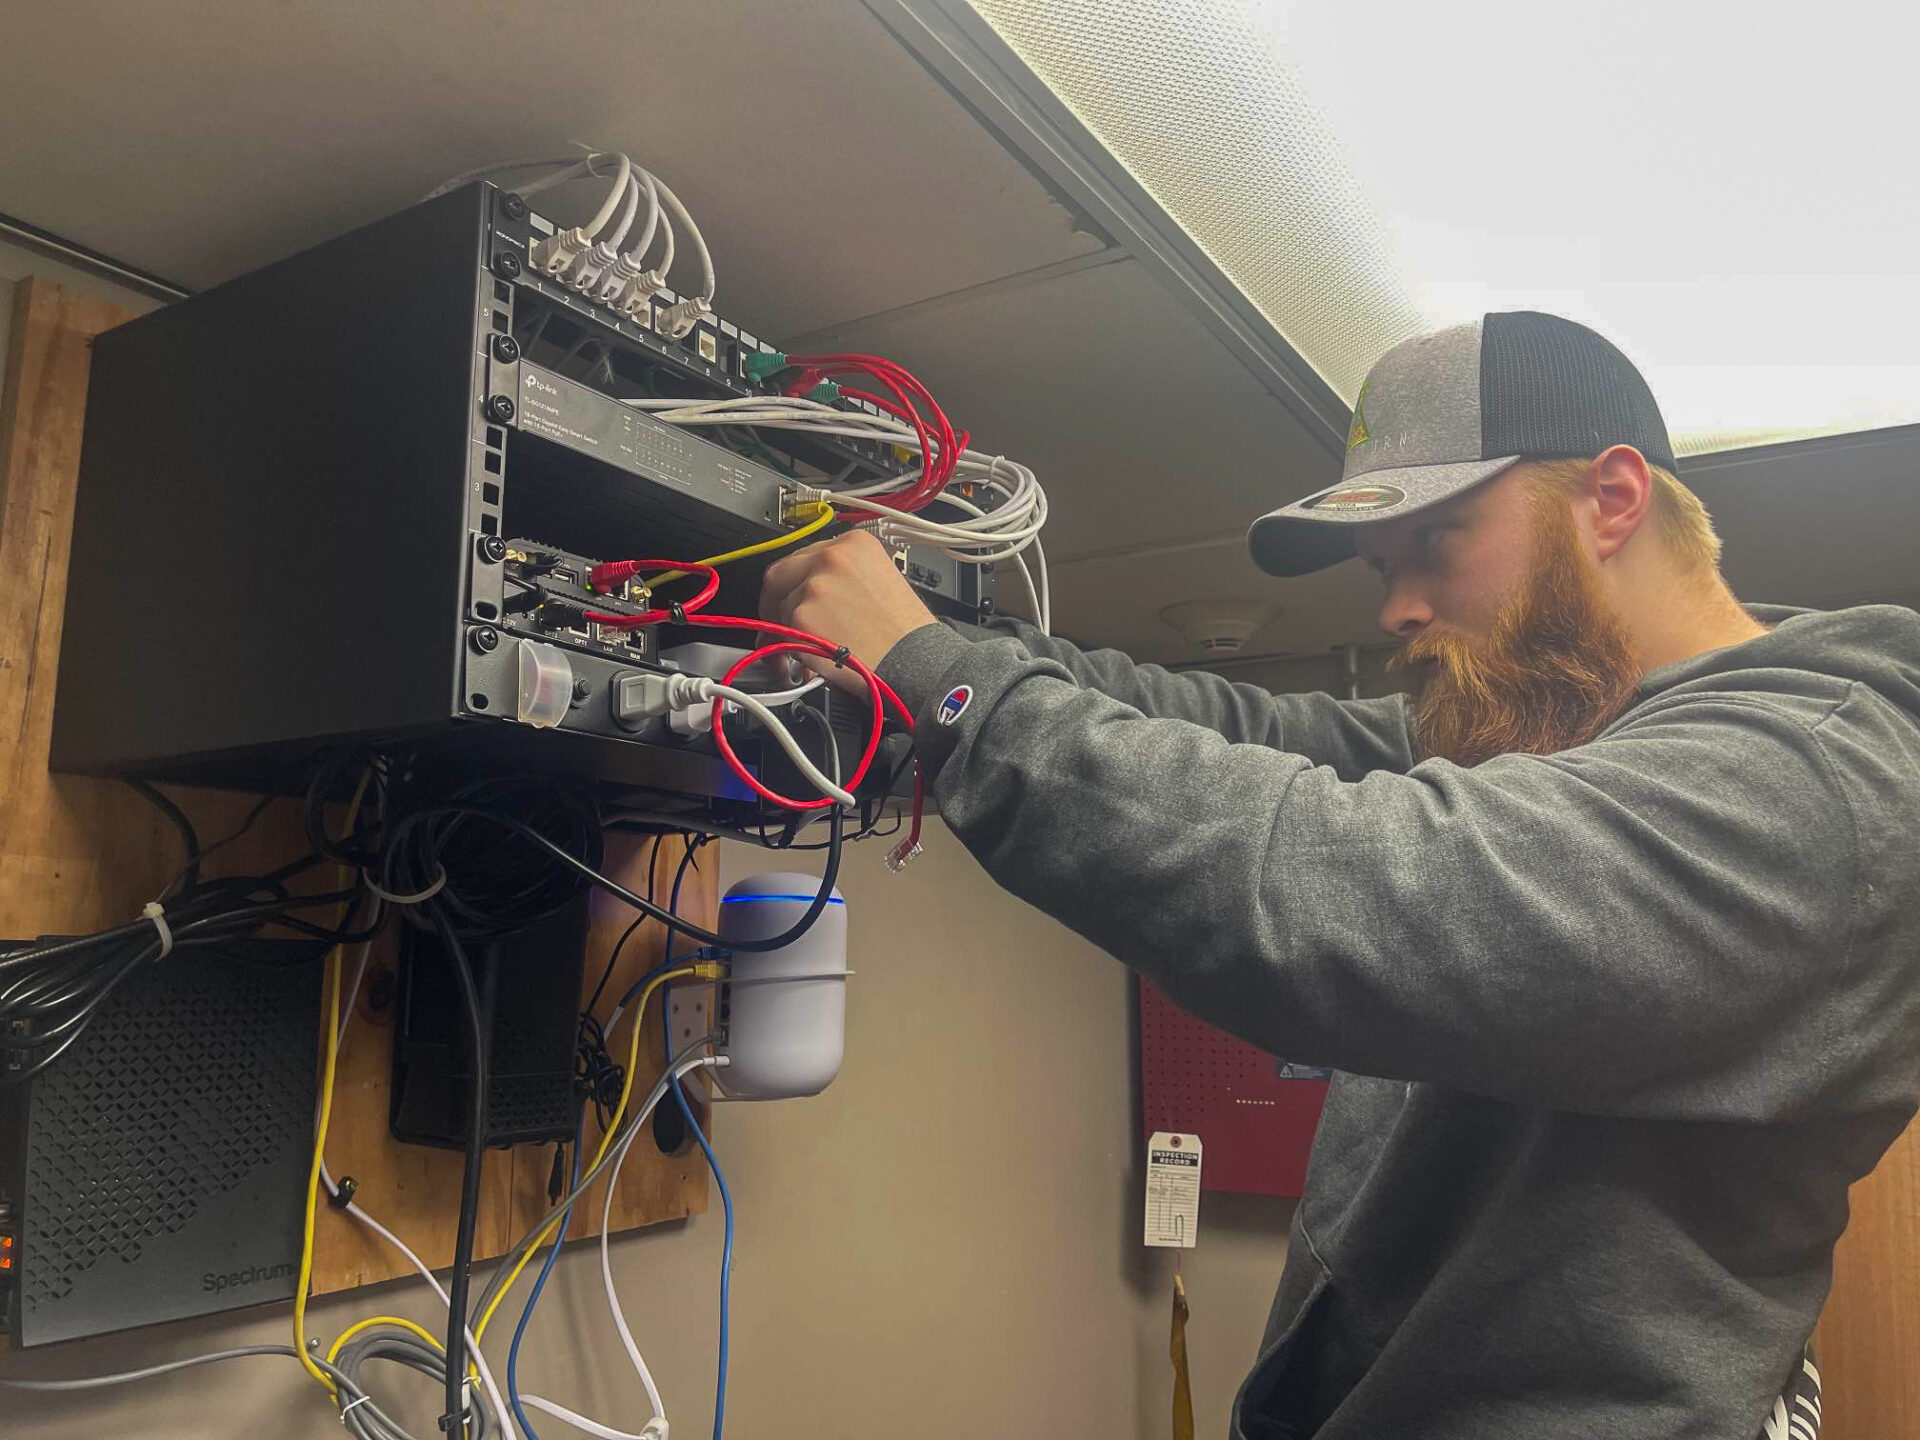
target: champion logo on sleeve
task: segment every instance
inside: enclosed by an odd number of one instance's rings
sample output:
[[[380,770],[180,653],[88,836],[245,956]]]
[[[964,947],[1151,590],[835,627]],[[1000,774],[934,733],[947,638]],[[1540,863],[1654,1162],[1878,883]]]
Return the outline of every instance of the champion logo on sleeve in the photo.
[[[956,723],[966,711],[973,697],[973,691],[968,685],[955,686],[942,700],[936,712],[936,722],[942,726],[950,726]]]

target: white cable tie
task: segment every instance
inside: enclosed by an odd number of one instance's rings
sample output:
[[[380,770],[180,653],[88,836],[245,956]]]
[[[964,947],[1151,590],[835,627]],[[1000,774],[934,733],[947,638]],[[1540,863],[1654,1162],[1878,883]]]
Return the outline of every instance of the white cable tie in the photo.
[[[352,1409],[371,1400],[371,1392],[366,1392],[342,1407],[339,1413],[340,1421],[344,1428],[347,1424],[347,1416]]]
[[[174,947],[174,938],[160,902],[156,900],[147,902],[142,911],[142,917],[152,922],[158,933],[161,945],[159,959],[165,959]]]
[[[389,903],[399,905],[411,905],[423,903],[438,894],[448,881],[448,874],[441,865],[438,876],[427,888],[412,895],[401,895],[390,893],[377,884],[364,869],[360,871],[361,882],[378,898]]]

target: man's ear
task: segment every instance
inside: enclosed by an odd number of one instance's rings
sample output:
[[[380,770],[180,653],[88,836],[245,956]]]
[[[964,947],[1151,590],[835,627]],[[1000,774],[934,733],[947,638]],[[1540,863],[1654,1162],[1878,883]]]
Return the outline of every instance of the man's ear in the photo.
[[[1637,532],[1648,515],[1653,495],[1653,478],[1643,455],[1631,445],[1615,445],[1594,458],[1589,477],[1596,556],[1601,562],[1612,558]]]

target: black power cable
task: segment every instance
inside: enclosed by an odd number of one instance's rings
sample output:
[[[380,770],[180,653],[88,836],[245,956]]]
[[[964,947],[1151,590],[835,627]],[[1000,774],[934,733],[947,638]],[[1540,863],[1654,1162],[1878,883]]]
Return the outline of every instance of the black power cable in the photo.
[[[482,1003],[470,963],[455,930],[441,907],[432,906],[431,917],[453,966],[470,1029],[472,1091],[452,1276],[449,1288],[449,1307],[445,1351],[445,1412],[439,1424],[450,1435],[465,1436],[465,1393],[467,1364],[466,1317],[488,1124],[488,1046]]]
[[[270,927],[291,928],[331,943],[369,936],[380,928],[380,914],[359,931],[311,925],[293,914],[295,910],[340,905],[362,893],[354,889],[253,901],[248,897],[280,888],[274,877],[252,877],[208,882],[182,890],[155,920],[143,919],[89,936],[21,947],[0,956],[0,1084],[19,1084],[46,1069],[74,1044],[121,985],[136,972],[174,950],[216,947]],[[171,944],[160,938],[163,923]]]
[[[448,815],[477,817],[528,840],[588,882],[666,924],[671,922],[677,930],[706,945],[715,945],[738,951],[760,952],[781,949],[802,938],[825,909],[837,876],[842,846],[842,834],[837,813],[832,823],[821,887],[808,908],[786,932],[761,940],[729,939],[684,920],[674,919],[666,909],[627,888],[514,817],[477,806],[456,803],[431,807],[409,820]]]

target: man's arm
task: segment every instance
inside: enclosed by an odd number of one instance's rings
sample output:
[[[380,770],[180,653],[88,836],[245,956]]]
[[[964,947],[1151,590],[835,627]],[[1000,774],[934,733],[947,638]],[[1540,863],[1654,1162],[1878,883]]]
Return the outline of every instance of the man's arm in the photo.
[[[1214,676],[1175,674],[1157,666],[1140,666],[1114,651],[1086,652],[1015,621],[1011,637],[996,643],[1017,645],[1026,656],[1051,662],[1058,672],[1145,715],[1202,725],[1229,741],[1297,752],[1351,780],[1379,770],[1404,771],[1412,762],[1407,709],[1400,698],[1346,703],[1326,695],[1281,696]],[[865,663],[876,666],[902,636],[921,628],[938,629],[939,625],[872,535],[857,531],[786,554],[764,572],[762,614],[845,644]],[[984,643],[995,632],[950,624],[944,631],[950,641]]]
[[[1150,717],[1183,720],[1210,729],[1231,742],[1292,751],[1333,769],[1344,779],[1357,779],[1375,770],[1405,771],[1413,764],[1406,705],[1401,697],[1347,702],[1325,694],[1276,695],[1258,686],[1234,683],[1213,674],[1170,671],[1161,666],[1137,663],[1114,649],[1086,651],[1017,620],[1000,619],[987,628],[943,621],[951,630],[973,643],[999,637],[1012,638],[1028,655],[1057,663],[1077,684],[1099,692]]]
[[[1004,638],[973,643],[929,626],[898,642],[881,672],[919,712],[918,745],[946,821],[1000,883],[1147,975],[1192,1012],[1289,1058],[1380,1076],[1435,1081],[1514,1101],[1587,1111],[1722,1120],[1772,1119],[1804,1109],[1809,1084],[1854,1085],[1845,1038],[1883,1024],[1859,1005],[1861,980],[1849,974],[1861,861],[1846,799],[1809,723],[1735,696],[1698,696],[1560,757],[1506,756],[1468,771],[1440,761],[1351,783],[1297,755],[1231,744],[1191,724],[1153,719],[1075,683],[1065,667]],[[957,718],[941,723],[939,702],[960,685],[971,694]]]

